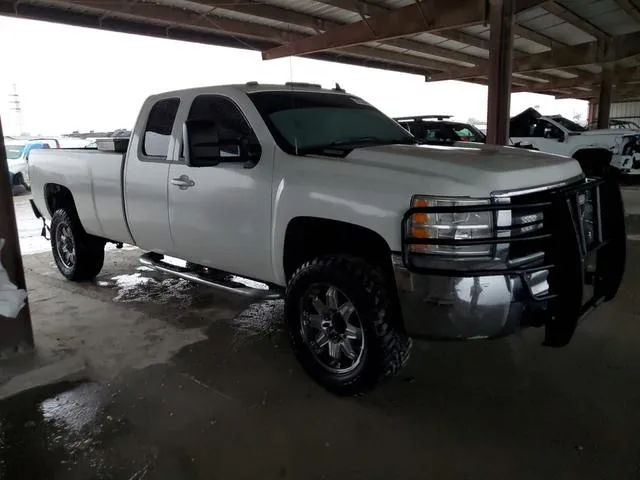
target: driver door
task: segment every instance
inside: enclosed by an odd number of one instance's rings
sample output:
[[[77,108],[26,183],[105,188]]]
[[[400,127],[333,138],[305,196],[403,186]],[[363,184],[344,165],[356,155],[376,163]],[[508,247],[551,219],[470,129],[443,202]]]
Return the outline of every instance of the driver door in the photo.
[[[273,152],[264,152],[258,163],[249,168],[241,157],[238,146],[220,147],[222,161],[214,166],[191,167],[182,158],[171,164],[169,174],[169,215],[171,232],[177,257],[196,263],[243,276],[266,281],[272,280],[273,272],[271,260],[271,196],[273,161]],[[226,138],[258,142],[252,128],[237,105],[229,98],[219,95],[206,94],[195,97],[188,115],[188,120],[205,120],[215,122],[217,129],[223,132]],[[212,131],[212,143],[217,141],[219,132]]]

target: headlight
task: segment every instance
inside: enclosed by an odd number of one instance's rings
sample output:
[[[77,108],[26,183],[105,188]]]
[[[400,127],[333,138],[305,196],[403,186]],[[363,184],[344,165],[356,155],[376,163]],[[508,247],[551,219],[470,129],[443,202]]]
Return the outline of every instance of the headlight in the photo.
[[[460,240],[490,238],[493,236],[493,216],[491,211],[463,212],[465,206],[482,205],[490,205],[490,200],[473,200],[423,196],[417,195],[412,198],[412,207],[436,207],[451,206],[460,207],[461,212],[441,213],[416,213],[412,215],[408,224],[408,236],[416,238],[429,239],[451,239]],[[485,256],[490,254],[492,246],[488,244],[468,245],[436,245],[412,244],[408,246],[410,252],[444,255],[469,256]]]

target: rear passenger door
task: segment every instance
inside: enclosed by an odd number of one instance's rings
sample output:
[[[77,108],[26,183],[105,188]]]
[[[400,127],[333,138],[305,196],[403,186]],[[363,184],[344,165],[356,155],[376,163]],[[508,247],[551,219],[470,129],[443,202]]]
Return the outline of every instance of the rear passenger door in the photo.
[[[146,250],[162,253],[172,254],[174,248],[170,230],[168,214],[168,179],[170,160],[169,152],[173,151],[176,136],[172,136],[175,120],[180,104],[180,98],[164,98],[144,107],[139,122],[144,122],[144,130],[132,138],[128,154],[125,175],[125,204],[130,231],[137,245]]]

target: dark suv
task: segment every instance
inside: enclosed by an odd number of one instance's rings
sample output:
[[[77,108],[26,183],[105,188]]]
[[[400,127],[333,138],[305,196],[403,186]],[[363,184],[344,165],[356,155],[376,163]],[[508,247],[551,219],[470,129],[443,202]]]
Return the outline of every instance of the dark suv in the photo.
[[[450,144],[456,142],[470,142],[485,143],[486,139],[485,134],[471,124],[463,123],[449,120],[452,116],[436,115],[426,115],[424,116],[407,117],[395,118],[394,120],[419,139],[428,144]]]

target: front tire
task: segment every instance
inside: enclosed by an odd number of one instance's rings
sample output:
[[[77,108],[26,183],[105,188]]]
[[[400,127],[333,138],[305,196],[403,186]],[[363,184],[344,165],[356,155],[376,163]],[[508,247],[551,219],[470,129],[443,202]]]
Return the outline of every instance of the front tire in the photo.
[[[349,257],[328,256],[315,259],[302,265],[293,275],[288,285],[285,308],[285,316],[297,358],[310,376],[329,391],[342,395],[356,395],[369,391],[382,381],[398,373],[408,360],[411,343],[410,339],[394,327],[397,323],[393,317],[398,311],[388,293],[382,276],[379,271],[362,260]]]
[[[101,270],[104,263],[104,241],[85,232],[76,214],[60,208],[54,213],[51,223],[51,243],[54,260],[61,273],[68,279],[74,281],[86,281],[94,279]]]

